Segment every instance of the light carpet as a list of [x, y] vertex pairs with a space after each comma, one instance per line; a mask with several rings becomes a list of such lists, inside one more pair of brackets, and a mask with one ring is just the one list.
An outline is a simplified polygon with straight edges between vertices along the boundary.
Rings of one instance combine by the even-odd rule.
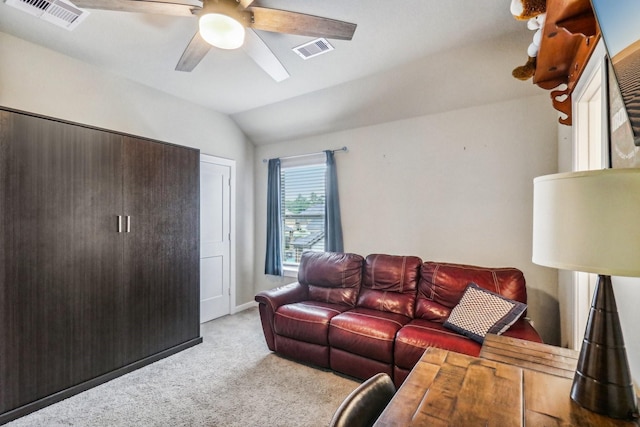
[[201, 325], [203, 343], [9, 423], [7, 427], [64, 426], [100, 427], [107, 426], [253, 426], [311, 427], [327, 426], [334, 412], [343, 400], [360, 383], [355, 380], [279, 357], [268, 350], [262, 332], [257, 307], [222, 318]]

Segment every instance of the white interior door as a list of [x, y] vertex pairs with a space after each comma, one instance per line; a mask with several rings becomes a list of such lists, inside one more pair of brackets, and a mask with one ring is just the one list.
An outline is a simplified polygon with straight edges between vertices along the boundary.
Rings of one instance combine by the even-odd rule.
[[200, 270], [201, 298], [200, 321], [205, 322], [230, 313], [231, 309], [231, 284], [230, 251], [231, 235], [230, 231], [231, 189], [231, 164], [221, 164], [221, 159], [206, 155], [201, 155], [200, 186], [201, 213], [200, 218], [201, 248]]

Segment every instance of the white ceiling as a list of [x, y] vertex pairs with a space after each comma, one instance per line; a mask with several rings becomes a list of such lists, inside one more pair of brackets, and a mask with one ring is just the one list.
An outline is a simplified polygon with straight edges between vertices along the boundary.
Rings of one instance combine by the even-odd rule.
[[314, 38], [265, 32], [259, 34], [291, 74], [289, 79], [277, 84], [240, 49], [235, 51], [211, 50], [192, 73], [174, 71], [175, 65], [197, 28], [196, 18], [153, 15], [94, 10], [74, 31], [67, 31], [0, 3], [0, 30], [197, 104], [231, 116], [250, 139], [260, 144], [350, 128], [542, 93], [529, 82], [521, 82], [511, 78], [511, 69], [526, 62], [526, 50], [532, 36], [524, 22], [517, 21], [509, 14], [509, 0], [405, 0], [401, 2], [389, 0], [261, 0], [261, 6], [294, 11], [352, 22], [358, 25], [352, 41], [329, 40], [336, 50], [305, 61], [290, 49]]

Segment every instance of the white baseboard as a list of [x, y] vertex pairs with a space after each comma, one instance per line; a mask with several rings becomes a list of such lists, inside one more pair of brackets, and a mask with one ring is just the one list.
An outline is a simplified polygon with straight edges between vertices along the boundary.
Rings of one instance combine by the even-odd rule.
[[232, 314], [235, 314], [242, 311], [255, 307], [257, 307], [258, 303], [254, 301], [253, 301], [235, 307]]

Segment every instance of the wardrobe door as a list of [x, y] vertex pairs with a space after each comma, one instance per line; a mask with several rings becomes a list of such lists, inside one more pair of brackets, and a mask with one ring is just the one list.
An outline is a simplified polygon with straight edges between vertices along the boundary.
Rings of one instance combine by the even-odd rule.
[[26, 404], [107, 372], [122, 363], [117, 342], [120, 328], [118, 312], [122, 298], [121, 287], [123, 234], [118, 234], [116, 216], [122, 210], [122, 137], [104, 132], [0, 110], [0, 413]]
[[124, 213], [128, 220], [125, 236], [125, 271], [128, 342], [126, 353], [130, 361], [136, 360], [199, 337], [199, 151], [130, 137], [125, 137], [124, 195]]

